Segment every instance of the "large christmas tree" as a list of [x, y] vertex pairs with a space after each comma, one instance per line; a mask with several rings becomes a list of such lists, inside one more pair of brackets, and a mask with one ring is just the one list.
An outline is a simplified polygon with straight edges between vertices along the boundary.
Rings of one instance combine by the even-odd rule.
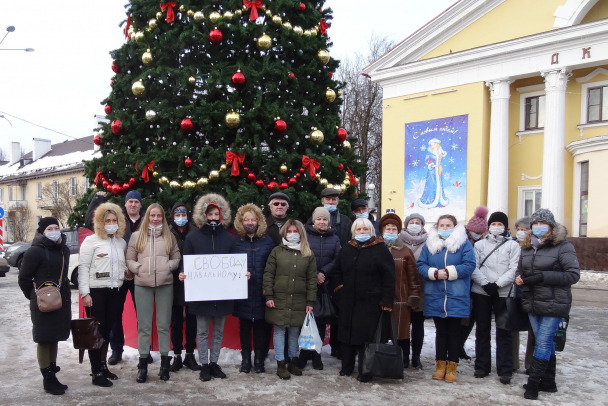
[[353, 139], [349, 139], [339, 120], [342, 83], [331, 79], [340, 62], [330, 57], [327, 30], [332, 10], [323, 8], [324, 1], [265, 0], [209, 0], [157, 3], [146, 0], [133, 0], [127, 10], [126, 42], [122, 47], [112, 52], [114, 76], [110, 96], [103, 102], [109, 123], [101, 128], [95, 142], [101, 147], [102, 157], [86, 164], [87, 174], [97, 186], [119, 196], [134, 188], [141, 191], [146, 203], [158, 201], [167, 209], [177, 200], [191, 204], [205, 192], [222, 193], [235, 208], [249, 201], [265, 206], [271, 193], [281, 190], [292, 199], [291, 216], [305, 220], [319, 204], [319, 191], [332, 185], [341, 192], [341, 211], [350, 212], [348, 203], [356, 194], [356, 176], [366, 169], [352, 149]]

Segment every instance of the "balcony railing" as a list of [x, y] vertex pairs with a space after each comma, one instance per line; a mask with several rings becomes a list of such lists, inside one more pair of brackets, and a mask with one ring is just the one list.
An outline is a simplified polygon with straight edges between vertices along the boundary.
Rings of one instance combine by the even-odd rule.
[[8, 209], [10, 210], [23, 209], [27, 208], [28, 204], [27, 200], [14, 200], [8, 202]]

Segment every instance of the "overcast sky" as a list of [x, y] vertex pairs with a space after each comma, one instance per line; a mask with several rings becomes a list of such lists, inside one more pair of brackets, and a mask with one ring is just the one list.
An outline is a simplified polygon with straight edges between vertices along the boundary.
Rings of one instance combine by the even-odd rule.
[[[125, 40], [119, 23], [125, 19], [125, 0], [65, 0], [60, 3], [46, 0], [10, 1], [4, 0], [0, 17], [0, 41], [7, 32], [5, 27], [14, 26], [15, 30], [7, 35], [0, 45], [0, 49], [23, 48], [35, 48], [34, 52], [0, 50], [0, 114], [5, 113], [5, 118], [0, 118], [0, 148], [9, 153], [10, 141], [19, 141], [26, 151], [31, 151], [33, 138], [49, 139], [55, 143], [92, 134], [95, 126], [94, 114], [104, 114], [100, 101], [109, 95], [112, 73], [109, 51], [120, 47]], [[368, 40], [373, 35], [387, 38], [396, 43], [402, 40], [452, 5], [457, 0], [327, 0], [325, 4], [333, 9], [333, 23], [328, 33], [335, 46], [329, 52], [336, 59], [351, 57], [356, 53], [366, 54]], [[26, 120], [49, 129], [44, 129], [21, 120]]]

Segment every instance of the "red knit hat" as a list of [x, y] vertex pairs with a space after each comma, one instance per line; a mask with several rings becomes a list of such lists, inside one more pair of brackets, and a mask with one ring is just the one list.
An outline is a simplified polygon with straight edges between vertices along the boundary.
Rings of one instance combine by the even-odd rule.
[[488, 231], [488, 225], [486, 219], [488, 213], [488, 209], [484, 206], [478, 206], [475, 210], [473, 216], [469, 220], [465, 228], [469, 231], [478, 234], [482, 234]]

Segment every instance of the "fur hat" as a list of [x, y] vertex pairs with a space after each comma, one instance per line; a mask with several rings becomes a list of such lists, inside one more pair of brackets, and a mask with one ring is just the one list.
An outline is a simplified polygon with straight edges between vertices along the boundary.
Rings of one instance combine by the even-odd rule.
[[515, 222], [515, 228], [522, 226], [526, 228], [526, 229], [530, 229], [530, 218], [528, 217], [522, 217]]
[[549, 209], [540, 208], [533, 213], [530, 219], [530, 226], [536, 222], [542, 222], [547, 224], [553, 227], [555, 227], [557, 223], [556, 222], [553, 214]]
[[220, 212], [220, 222], [225, 228], [229, 226], [232, 219], [230, 205], [224, 197], [215, 193], [209, 193], [199, 198], [192, 211], [192, 217], [197, 227], [202, 228], [207, 223], [206, 212], [209, 205], [214, 206], [219, 208]]
[[508, 228], [509, 226], [508, 222], [508, 218], [506, 214], [502, 212], [498, 211], [492, 213], [489, 218], [487, 223], [488, 227], [494, 222], [499, 222], [503, 224], [505, 228]]
[[486, 221], [486, 217], [488, 213], [488, 209], [484, 206], [478, 206], [475, 210], [473, 216], [469, 220], [465, 228], [469, 231], [478, 234], [482, 234], [488, 232], [488, 226]]
[[423, 228], [425, 225], [425, 220], [423, 216], [421, 214], [417, 213], [412, 213], [405, 218], [403, 225], [407, 228], [408, 225], [410, 221], [411, 220], [415, 218], [419, 219], [421, 221]]
[[125, 217], [121, 208], [117, 205], [113, 203], [109, 202], [104, 202], [97, 207], [94, 212], [93, 225], [94, 223], [94, 231], [97, 236], [103, 239], [106, 239], [108, 235], [104, 228], [105, 224], [105, 216], [108, 211], [113, 211], [117, 218], [118, 229], [115, 235], [117, 237], [121, 237], [125, 234], [126, 226], [126, 222]]
[[45, 229], [49, 226], [54, 224], [55, 225], [59, 226], [59, 224], [58, 220], [54, 217], [45, 217], [41, 218], [38, 224], [37, 232], [41, 234], [44, 234]]
[[327, 219], [328, 221], [330, 218], [330, 214], [328, 210], [323, 207], [318, 207], [313, 211], [312, 218], [314, 224], [314, 220], [320, 217], [323, 217]]
[[397, 215], [393, 213], [388, 213], [381, 217], [380, 221], [379, 222], [379, 229], [381, 233], [387, 224], [392, 224], [396, 225], [399, 234], [401, 232], [402, 226], [401, 218]]

